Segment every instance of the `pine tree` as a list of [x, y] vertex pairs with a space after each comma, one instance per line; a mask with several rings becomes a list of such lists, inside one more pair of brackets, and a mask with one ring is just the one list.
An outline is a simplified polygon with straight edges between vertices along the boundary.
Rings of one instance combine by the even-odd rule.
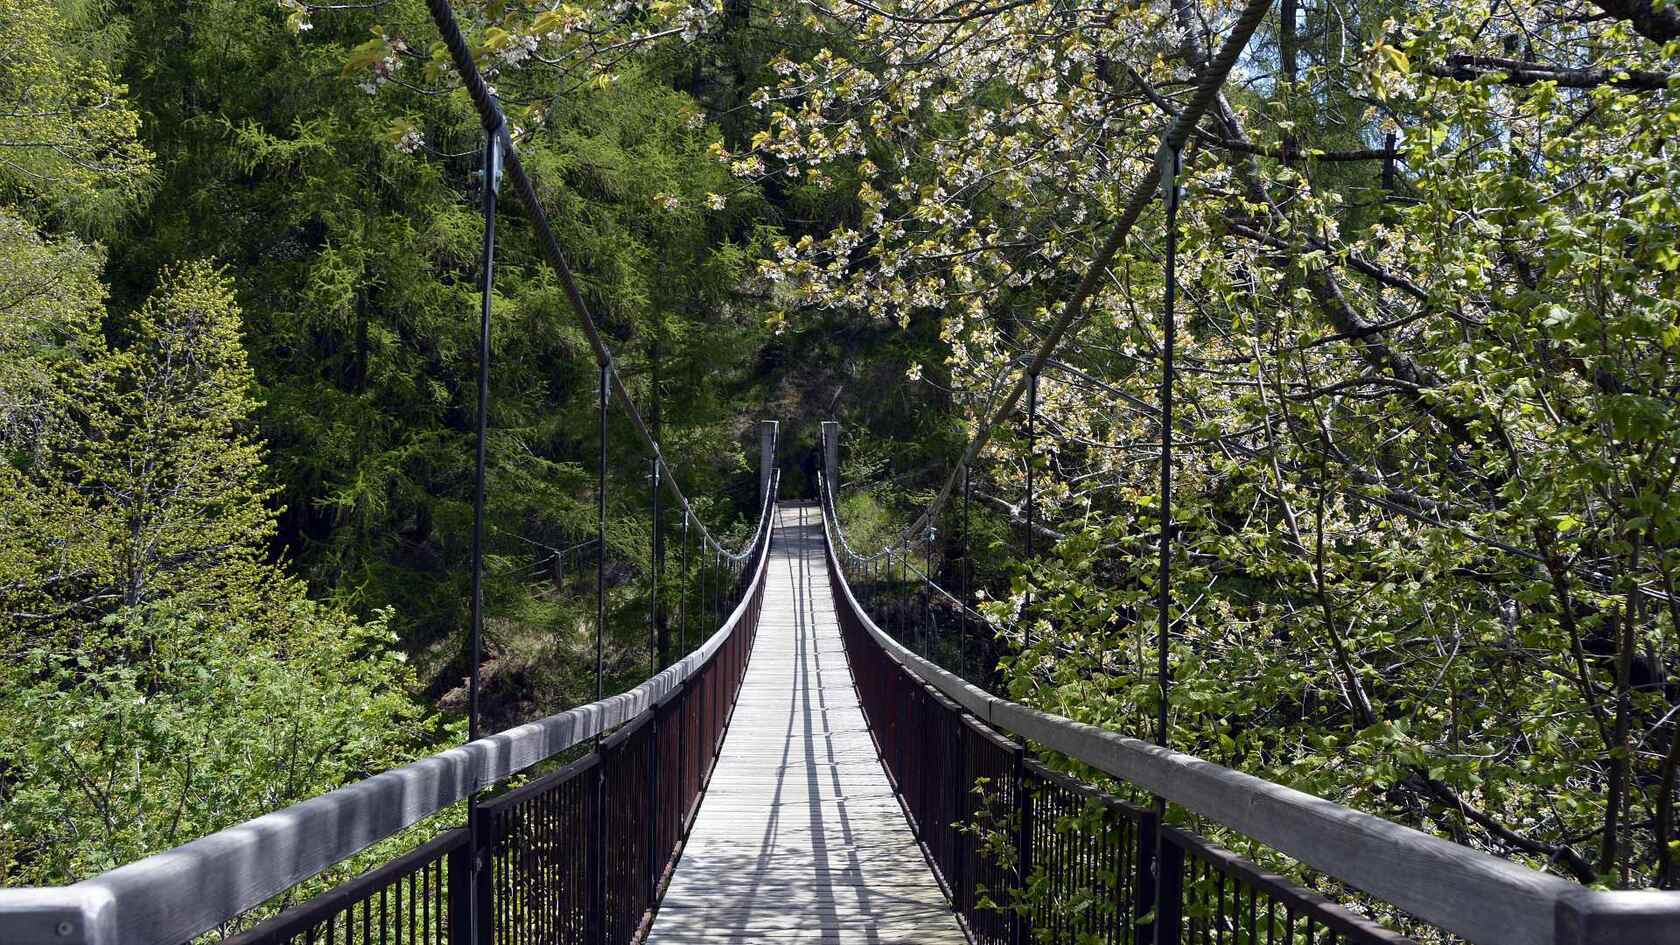
[[[413, 675], [395, 652], [386, 612], [365, 624], [308, 601], [302, 586], [264, 559], [276, 518], [259, 448], [249, 432], [253, 383], [239, 335], [240, 315], [228, 278], [208, 263], [196, 262], [165, 272], [160, 286], [107, 347], [84, 339], [82, 358], [36, 359], [50, 364], [54, 422], [30, 462], [0, 465], [0, 516], [9, 539], [0, 564], [0, 844], [0, 881], [68, 882], [335, 786], [356, 773], [388, 766], [411, 754], [416, 708], [408, 694]], [[6, 363], [21, 362], [25, 339], [13, 345]]]
[[83, 374], [79, 393], [82, 445], [65, 444], [70, 468], [110, 548], [113, 586], [123, 607], [135, 607], [167, 600], [173, 606], [196, 606], [221, 597], [244, 602], [262, 581], [257, 564], [275, 522], [260, 452], [249, 431], [253, 380], [240, 339], [240, 315], [229, 280], [206, 262], [197, 262], [164, 274], [163, 287], [133, 316], [133, 342]]
[[138, 137], [140, 117], [127, 101], [125, 88], [113, 79], [105, 60], [96, 52], [106, 39], [76, 20], [106, 20], [101, 11], [86, 10], [81, 18], [66, 16], [66, 10], [78, 5], [34, 0], [0, 0], [0, 104], [0, 202], [27, 203], [34, 217], [59, 219], [85, 228], [108, 229], [135, 205], [149, 187], [152, 155]]

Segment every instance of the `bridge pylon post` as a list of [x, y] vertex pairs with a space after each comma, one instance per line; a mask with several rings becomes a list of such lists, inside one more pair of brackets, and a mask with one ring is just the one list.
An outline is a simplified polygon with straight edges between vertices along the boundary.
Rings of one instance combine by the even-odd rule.
[[837, 493], [838, 485], [837, 472], [840, 425], [838, 421], [829, 420], [822, 422], [820, 427], [824, 466], [823, 472], [827, 486], [831, 494]]
[[[951, 743], [949, 751], [950, 769], [957, 776], [950, 778], [951, 800], [954, 824], [962, 825], [972, 823], [970, 807], [970, 789], [973, 782], [971, 767], [972, 761], [967, 750], [963, 721], [959, 718], [949, 728]], [[965, 913], [970, 897], [968, 886], [971, 879], [966, 869], [967, 852], [964, 844], [971, 842], [962, 830], [953, 832], [953, 846], [949, 884], [952, 909], [961, 917]]]
[[760, 437], [760, 460], [759, 464], [760, 484], [759, 500], [761, 505], [774, 497], [769, 496], [774, 474], [778, 427], [778, 422], [774, 420], [761, 420], [759, 425]]
[[1155, 830], [1159, 841], [1155, 855], [1155, 920], [1153, 924], [1153, 945], [1180, 945], [1184, 911], [1185, 850], [1180, 844], [1166, 840], [1168, 828], [1157, 813], [1155, 823]]
[[1155, 926], [1161, 916], [1157, 888], [1158, 870], [1157, 865], [1159, 818], [1153, 808], [1140, 811], [1134, 828], [1136, 852], [1133, 885], [1132, 915], [1137, 920], [1135, 941], [1140, 945], [1154, 945], [1156, 938]]
[[447, 854], [446, 865], [445, 909], [447, 916], [447, 945], [472, 945], [473, 927], [470, 919], [472, 907], [472, 862], [477, 853], [470, 841], [452, 850]]
[[651, 908], [657, 901], [659, 882], [664, 864], [657, 854], [659, 848], [660, 784], [659, 755], [662, 712], [657, 706], [651, 710], [648, 739], [650, 747], [647, 753], [646, 776], [647, 801], [645, 809], [647, 813], [646, 836], [648, 855], [646, 865], [646, 900]]
[[656, 454], [651, 464], [650, 489], [650, 565], [649, 569], [650, 587], [650, 676], [657, 674], [671, 662], [671, 644], [667, 615], [663, 612], [660, 588], [665, 552], [660, 494], [661, 484], [661, 458]]

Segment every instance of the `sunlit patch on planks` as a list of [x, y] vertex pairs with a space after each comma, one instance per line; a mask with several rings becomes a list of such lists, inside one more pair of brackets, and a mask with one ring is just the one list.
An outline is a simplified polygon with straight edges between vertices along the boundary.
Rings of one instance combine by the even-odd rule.
[[823, 552], [820, 514], [815, 505], [784, 504], [777, 509], [763, 616], [736, 709], [714, 775], [648, 939], [652, 945], [765, 942], [805, 945], [954, 945], [966, 940], [912, 835], [876, 755], [852, 683], [835, 618]]

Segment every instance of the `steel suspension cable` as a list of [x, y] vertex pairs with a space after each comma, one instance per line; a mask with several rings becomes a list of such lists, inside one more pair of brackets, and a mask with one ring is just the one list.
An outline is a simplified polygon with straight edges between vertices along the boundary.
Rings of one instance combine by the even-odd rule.
[[694, 521], [702, 540], [733, 560], [742, 560], [751, 552], [752, 538], [739, 551], [726, 548], [700, 520], [676, 480], [675, 472], [662, 455], [661, 447], [637, 409], [626, 385], [616, 369], [611, 350], [607, 347], [560, 246], [534, 186], [509, 135], [500, 106], [478, 68], [448, 0], [427, 0], [428, 9], [487, 134], [499, 137], [502, 166], [528, 215], [542, 253], [555, 274], [601, 369], [616, 389], [628, 419], [652, 453], [655, 463], [664, 468], [666, 485], [686, 516]]
[[1034, 463], [1037, 434], [1036, 427], [1039, 374], [1035, 371], [1028, 375], [1027, 448], [1025, 476], [1026, 486], [1025, 509], [1025, 566], [1026, 570], [1025, 593], [1025, 605], [1023, 609], [1023, 650], [1031, 646], [1031, 617], [1026, 612], [1032, 601], [1031, 569], [1035, 550], [1034, 532], [1035, 502]]
[[654, 675], [662, 668], [661, 663], [663, 656], [660, 649], [659, 627], [660, 543], [660, 505], [659, 501], [660, 465], [656, 460], [651, 468], [651, 503], [650, 564], [649, 568], [651, 583], [649, 626], [650, 675]]
[[597, 488], [598, 515], [597, 524], [597, 617], [595, 648], [595, 702], [603, 698], [604, 639], [606, 628], [605, 574], [607, 546], [606, 539], [607, 504], [606, 499], [607, 455], [608, 448], [609, 370], [604, 363], [600, 368], [599, 389], [599, 454]]
[[1161, 432], [1160, 455], [1160, 506], [1157, 655], [1158, 695], [1157, 744], [1164, 747], [1168, 744], [1169, 648], [1173, 511], [1172, 478], [1174, 395], [1173, 387], [1176, 338], [1177, 253], [1178, 245], [1177, 217], [1181, 194], [1178, 182], [1181, 154], [1175, 151], [1167, 157], [1168, 175], [1162, 186], [1166, 208], [1166, 253], [1163, 316], [1163, 352], [1160, 385]]
[[[490, 393], [491, 318], [494, 278], [496, 193], [500, 180], [500, 129], [487, 128], [483, 155], [482, 184], [483, 237], [481, 303], [478, 360], [474, 491], [471, 554], [469, 673], [469, 744], [480, 738], [480, 683], [482, 656], [484, 541], [488, 412]], [[476, 878], [482, 867], [480, 850], [481, 813], [478, 806], [479, 792], [473, 791], [467, 798], [469, 849], [475, 851], [468, 868]], [[472, 941], [478, 940], [480, 882], [469, 883], [468, 929]]]
[[[903, 533], [914, 535], [938, 515], [954, 491], [960, 473], [973, 462], [991, 439], [994, 429], [1008, 418], [1027, 390], [1029, 379], [1038, 375], [1060, 345], [1069, 330], [1084, 317], [1089, 304], [1112, 261], [1148, 205], [1154, 201], [1163, 173], [1157, 160], [1131, 193], [1119, 214], [1109, 236], [1036, 351], [1024, 375], [1016, 379], [990, 418], [981, 425], [932, 502]], [[1271, 0], [1249, 0], [1219, 51], [1196, 82], [1192, 98], [1178, 114], [1161, 141], [1160, 155], [1180, 154], [1194, 128], [1212, 104], [1271, 4]]]

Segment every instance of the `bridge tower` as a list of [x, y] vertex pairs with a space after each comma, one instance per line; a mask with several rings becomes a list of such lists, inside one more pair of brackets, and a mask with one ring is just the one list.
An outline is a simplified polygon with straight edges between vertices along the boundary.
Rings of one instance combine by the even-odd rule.
[[840, 428], [838, 421], [828, 420], [821, 423], [821, 441], [823, 453], [823, 475], [831, 490], [838, 491], [837, 473], [838, 463], [838, 444]]
[[761, 420], [759, 424], [760, 438], [760, 487], [759, 498], [761, 506], [770, 490], [774, 469], [778, 427], [778, 422], [774, 420]]

